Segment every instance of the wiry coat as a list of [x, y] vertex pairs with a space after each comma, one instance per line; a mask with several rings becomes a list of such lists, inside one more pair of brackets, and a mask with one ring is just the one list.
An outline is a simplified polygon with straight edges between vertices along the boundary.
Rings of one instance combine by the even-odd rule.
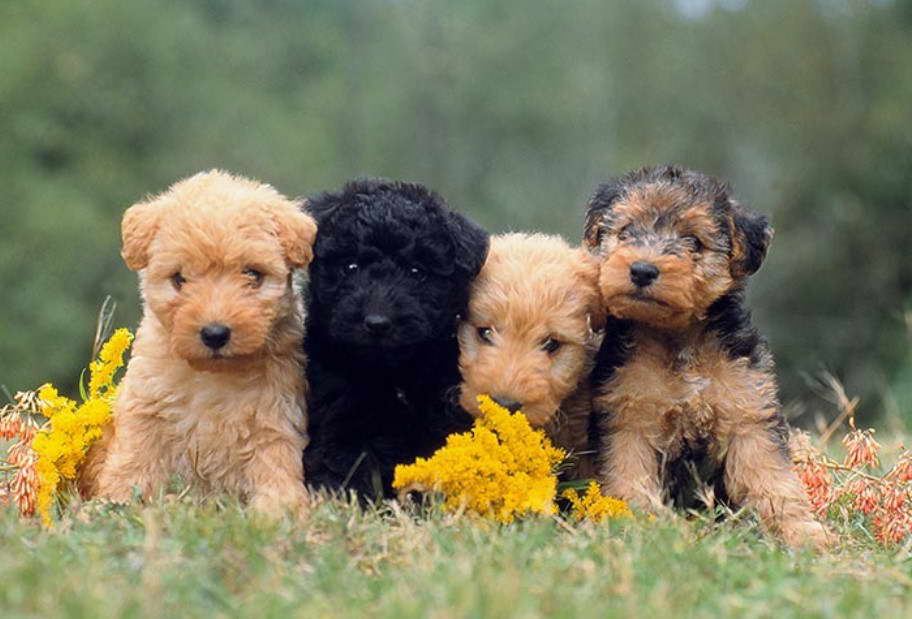
[[588, 247], [602, 259], [600, 289], [611, 317], [596, 362], [594, 408], [602, 434], [602, 475], [604, 491], [654, 510], [667, 498], [689, 504], [696, 484], [711, 483], [720, 497], [756, 509], [766, 524], [794, 546], [808, 541], [822, 546], [827, 540], [824, 528], [814, 520], [805, 492], [788, 458], [788, 429], [779, 404], [772, 357], [743, 306], [746, 279], [760, 267], [773, 233], [765, 218], [749, 211], [730, 198], [727, 186], [703, 174], [672, 166], [642, 169], [600, 187], [589, 203], [585, 236]]
[[464, 217], [447, 209], [444, 200], [421, 185], [383, 180], [365, 180], [348, 183], [340, 192], [324, 194], [310, 201], [308, 209], [319, 225], [307, 296], [307, 324], [305, 346], [308, 357], [310, 443], [304, 455], [307, 483], [332, 490], [353, 489], [367, 497], [391, 496], [393, 467], [432, 453], [443, 444], [448, 434], [468, 428], [472, 419], [455, 404], [454, 389], [458, 382], [456, 329], [458, 316], [465, 313], [469, 285], [484, 261], [488, 245], [487, 233]]

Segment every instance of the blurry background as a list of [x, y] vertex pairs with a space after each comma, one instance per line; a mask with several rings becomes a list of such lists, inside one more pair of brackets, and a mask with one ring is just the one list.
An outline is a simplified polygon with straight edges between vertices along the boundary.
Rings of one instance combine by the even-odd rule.
[[103, 0], [19, 0], [0, 4], [0, 382], [12, 392], [52, 380], [72, 393], [90, 350], [98, 308], [107, 293], [119, 302], [115, 325], [135, 327], [139, 313], [136, 280], [119, 258], [119, 218], [126, 206], [197, 170], [220, 167], [266, 180], [289, 195], [306, 195], [359, 175], [385, 175], [428, 183], [492, 231], [536, 229], [579, 240], [585, 200], [598, 182], [643, 164], [677, 162], [729, 179], [742, 201], [771, 215], [778, 232], [769, 259], [752, 283], [751, 304], [777, 355], [784, 399], [805, 425], [825, 404], [805, 380], [827, 368], [846, 383], [849, 394], [862, 396], [865, 421], [898, 427], [903, 418], [912, 423], [912, 258], [912, 3], [908, 0], [573, 0], [537, 2], [526, 0], [184, 0], [180, 2]]

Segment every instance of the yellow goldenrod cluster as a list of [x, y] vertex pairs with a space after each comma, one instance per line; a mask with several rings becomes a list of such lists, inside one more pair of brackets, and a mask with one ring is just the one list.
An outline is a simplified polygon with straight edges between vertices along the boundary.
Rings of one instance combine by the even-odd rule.
[[127, 329], [118, 329], [103, 346], [98, 359], [90, 364], [89, 391], [81, 405], [59, 394], [52, 385], [46, 384], [37, 391], [41, 414], [49, 420], [36, 434], [30, 446], [37, 456], [34, 467], [37, 474], [37, 510], [45, 524], [50, 524], [50, 508], [60, 484], [65, 479], [75, 479], [78, 467], [93, 442], [102, 436], [103, 428], [111, 419], [111, 409], [116, 390], [114, 375], [123, 364], [123, 355], [134, 338]]
[[450, 435], [445, 446], [428, 459], [418, 458], [414, 464], [396, 466], [393, 486], [398, 489], [434, 490], [444, 493], [446, 509], [454, 510], [463, 509], [505, 523], [511, 522], [517, 517], [532, 513], [551, 514], [556, 510], [554, 502], [557, 485], [554, 469], [565, 457], [565, 452], [552, 446], [542, 431], [533, 430], [522, 413], [513, 414], [496, 404], [487, 396], [479, 396], [481, 415], [470, 432]]
[[562, 497], [567, 499], [571, 504], [571, 517], [578, 521], [584, 520], [591, 520], [595, 522], [601, 522], [608, 518], [632, 518], [633, 514], [629, 506], [625, 501], [612, 497], [602, 495], [599, 486], [596, 481], [591, 481], [584, 496], [580, 496], [575, 489], [569, 489], [562, 492]]

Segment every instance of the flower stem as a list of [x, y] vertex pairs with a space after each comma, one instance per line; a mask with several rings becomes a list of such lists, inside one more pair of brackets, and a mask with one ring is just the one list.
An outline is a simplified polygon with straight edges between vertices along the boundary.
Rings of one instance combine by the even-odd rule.
[[828, 469], [851, 473], [872, 481], [883, 483], [891, 483], [880, 477], [875, 476], [841, 464], [831, 460], [825, 460], [823, 463]]

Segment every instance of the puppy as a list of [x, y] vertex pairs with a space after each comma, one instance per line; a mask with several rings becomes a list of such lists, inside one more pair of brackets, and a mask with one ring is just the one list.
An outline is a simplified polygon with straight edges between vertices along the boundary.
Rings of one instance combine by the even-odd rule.
[[477, 395], [489, 394], [495, 402], [512, 411], [522, 410], [532, 425], [544, 428], [554, 443], [569, 452], [574, 462], [563, 474], [570, 479], [595, 477], [593, 452], [597, 446], [589, 444], [591, 403], [589, 378], [600, 339], [593, 327], [598, 328], [605, 317], [598, 287], [599, 263], [584, 250], [571, 248], [561, 237], [538, 234], [507, 234], [492, 237], [489, 255], [478, 277], [471, 286], [468, 315], [459, 330], [461, 384], [460, 403], [470, 414], [479, 415]]
[[114, 404], [113, 431], [91, 457], [82, 480], [83, 492], [120, 502], [130, 500], [135, 487], [147, 498], [177, 473], [204, 491], [233, 491], [249, 501], [256, 510], [273, 513], [283, 508], [302, 509], [306, 498], [300, 454], [306, 445], [301, 312], [299, 299], [292, 287], [292, 271], [309, 263], [316, 231], [315, 221], [270, 186], [213, 170], [179, 182], [164, 193], [128, 209], [123, 220], [123, 257], [128, 267], [139, 272], [144, 311], [126, 373]]
[[698, 470], [730, 501], [756, 509], [767, 526], [795, 546], [809, 541], [821, 547], [828, 540], [825, 530], [813, 517], [802, 485], [791, 466], [788, 451], [788, 428], [779, 405], [772, 356], [743, 305], [746, 279], [761, 266], [774, 232], [764, 217], [748, 210], [731, 198], [727, 186], [701, 173], [672, 166], [639, 169], [598, 188], [588, 205], [584, 242], [602, 261], [599, 285], [611, 319], [598, 355], [593, 379], [596, 385], [594, 405], [603, 433], [603, 491], [651, 509], [660, 505], [666, 493], [677, 494]]
[[442, 198], [421, 185], [387, 180], [360, 180], [347, 184], [341, 191], [323, 194], [310, 202], [309, 210], [320, 225], [310, 275], [307, 308], [306, 350], [308, 355], [308, 380], [312, 387], [309, 402], [309, 434], [312, 440], [305, 453], [305, 468], [309, 484], [331, 490], [354, 489], [363, 497], [393, 497], [391, 485], [394, 465], [429, 455], [443, 444], [448, 433], [468, 429], [472, 419], [458, 407], [452, 394], [458, 382], [456, 327], [459, 316], [465, 313], [469, 287], [484, 262], [488, 247], [488, 234], [465, 217], [449, 210]]

